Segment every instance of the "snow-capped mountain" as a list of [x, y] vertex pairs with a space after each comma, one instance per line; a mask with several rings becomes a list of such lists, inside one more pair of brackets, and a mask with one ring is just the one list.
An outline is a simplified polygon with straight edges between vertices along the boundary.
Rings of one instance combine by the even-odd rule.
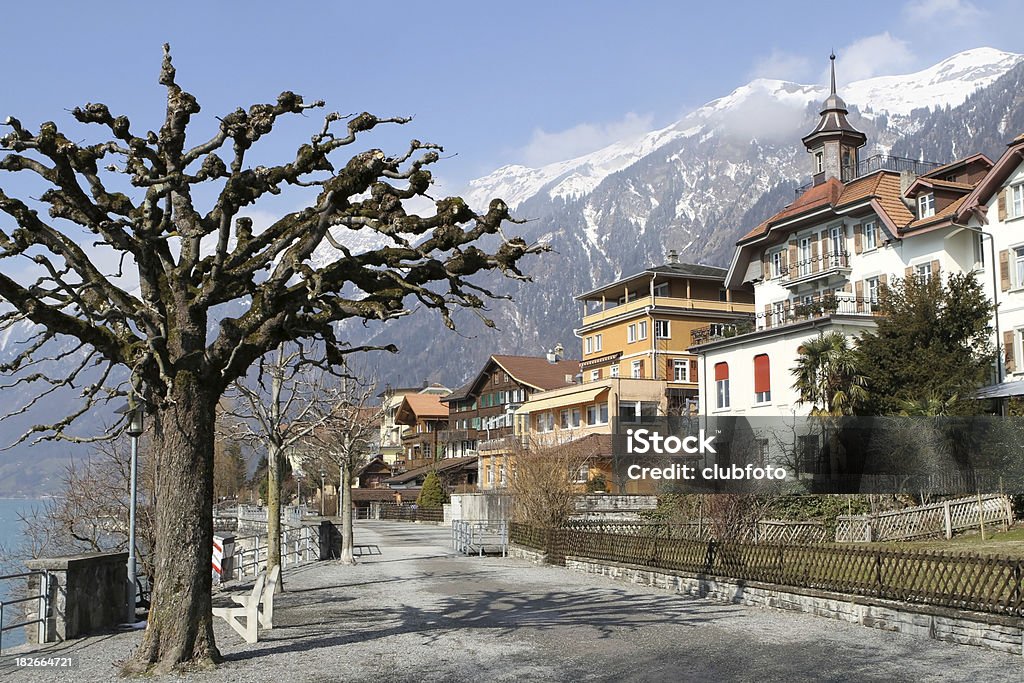
[[[829, 93], [824, 85], [805, 85], [774, 79], [757, 79], [699, 108], [676, 123], [645, 135], [636, 141], [618, 142], [586, 155], [536, 168], [514, 165], [503, 166], [487, 176], [471, 181], [466, 197], [473, 207], [484, 208], [492, 197], [501, 197], [513, 208], [544, 192], [551, 198], [577, 198], [589, 194], [608, 176], [624, 169], [666, 145], [687, 138], [702, 138], [718, 132], [732, 132], [738, 126], [749, 129], [750, 138], [758, 138], [758, 124], [764, 124], [770, 137], [777, 122], [765, 120], [764, 111], [756, 112], [754, 108], [768, 103], [772, 115], [799, 114], [822, 101]], [[908, 118], [914, 110], [960, 105], [974, 92], [989, 85], [1023, 60], [1024, 56], [989, 48], [977, 48], [957, 54], [921, 71], [909, 74], [877, 77], [853, 82], [840, 87], [841, 95], [868, 119], [884, 114], [895, 121]], [[748, 115], [760, 121], [740, 121]]]
[[[516, 217], [532, 219], [507, 231], [550, 244], [553, 252], [523, 263], [535, 282], [517, 283], [495, 277], [484, 284], [514, 298], [495, 302], [489, 312], [499, 331], [488, 330], [471, 314], [456, 315], [459, 333], [445, 331], [439, 316], [425, 310], [385, 325], [351, 323], [344, 326], [353, 343], [395, 343], [402, 351], [396, 356], [380, 354], [364, 362], [378, 382], [407, 387], [428, 380], [459, 386], [492, 353], [540, 354], [560, 342], [575, 356], [581, 347], [571, 331], [580, 321], [574, 294], [663, 260], [667, 249], [676, 249], [683, 261], [727, 265], [739, 236], [792, 200], [794, 189], [809, 177], [810, 164], [799, 139], [813, 128], [827, 87], [759, 78], [703, 106], [671, 125], [576, 158], [536, 168], [505, 166], [473, 182], [465, 195], [473, 206], [482, 207], [497, 196], [513, 206]], [[1024, 131], [1024, 56], [986, 48], [964, 51], [917, 73], [874, 78], [840, 85], [839, 92], [851, 108], [850, 121], [869, 137], [865, 157], [877, 151], [941, 162], [978, 151], [997, 156], [1008, 139]], [[33, 472], [60, 472], [45, 462], [66, 463], [65, 447], [0, 455], [0, 494], [31, 490]], [[378, 236], [362, 231], [339, 236], [356, 252], [378, 245]], [[0, 444], [7, 444], [26, 427], [25, 421], [0, 423]], [[8, 358], [19, 334], [0, 335], [0, 361]], [[317, 262], [337, 259], [334, 249], [316, 254]], [[44, 413], [54, 414], [63, 408], [51, 400]], [[30, 460], [37, 466], [26, 469], [17, 462]]]

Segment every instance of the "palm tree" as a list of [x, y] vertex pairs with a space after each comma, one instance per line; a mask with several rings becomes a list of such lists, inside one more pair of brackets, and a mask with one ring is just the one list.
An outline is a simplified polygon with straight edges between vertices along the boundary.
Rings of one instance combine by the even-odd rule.
[[867, 399], [866, 378], [857, 368], [854, 350], [843, 333], [835, 331], [824, 333], [802, 345], [796, 364], [791, 373], [796, 377], [793, 386], [799, 394], [798, 404], [808, 403], [812, 405], [811, 415], [820, 416], [837, 416], [852, 415], [857, 407]]

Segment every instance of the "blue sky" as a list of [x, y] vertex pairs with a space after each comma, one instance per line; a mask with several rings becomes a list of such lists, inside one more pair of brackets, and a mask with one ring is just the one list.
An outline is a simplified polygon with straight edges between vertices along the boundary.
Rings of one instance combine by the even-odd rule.
[[[101, 101], [131, 118], [136, 127], [158, 128], [163, 94], [156, 82], [162, 41], [171, 42], [180, 84], [199, 98], [207, 126], [216, 125], [213, 116], [253, 102], [272, 101], [283, 88], [326, 101], [330, 110], [416, 116], [413, 125], [367, 140], [392, 152], [411, 136], [440, 143], [454, 156], [435, 168], [448, 191], [505, 163], [538, 164], [588, 152], [616, 139], [670, 123], [692, 109], [758, 76], [821, 82], [832, 47], [839, 55], [840, 80], [917, 70], [963, 49], [984, 45], [1024, 53], [1016, 2], [973, 3], [966, 0], [923, 0], [848, 2], [519, 2], [510, 3], [454, 2], [413, 3], [201, 2], [16, 3], [5, 7], [0, 52], [0, 119], [11, 114], [32, 125], [50, 118], [71, 129], [67, 110], [88, 101]], [[271, 159], [290, 152], [318, 126], [319, 115], [295, 122], [264, 148]]]

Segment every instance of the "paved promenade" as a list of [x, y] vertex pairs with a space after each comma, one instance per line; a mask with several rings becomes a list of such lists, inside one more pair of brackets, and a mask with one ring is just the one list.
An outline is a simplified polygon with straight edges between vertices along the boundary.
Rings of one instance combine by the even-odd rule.
[[[260, 643], [247, 646], [227, 625], [217, 619], [217, 641], [227, 661], [218, 671], [164, 679], [170, 681], [242, 681], [284, 683], [331, 681], [682, 681], [1020, 681], [1024, 676], [1024, 658], [869, 629], [813, 616], [714, 603], [624, 584], [555, 567], [539, 567], [520, 560], [455, 556], [450, 551], [448, 529], [395, 522], [359, 522], [356, 541], [379, 544], [384, 554], [348, 568], [326, 561], [285, 573], [286, 592], [277, 598], [274, 630], [260, 632]], [[51, 647], [50, 654], [77, 654], [81, 668], [69, 672], [13, 670], [5, 653], [0, 664], [0, 681], [110, 681], [118, 674], [112, 662], [125, 658], [141, 638], [139, 633], [118, 633]]]

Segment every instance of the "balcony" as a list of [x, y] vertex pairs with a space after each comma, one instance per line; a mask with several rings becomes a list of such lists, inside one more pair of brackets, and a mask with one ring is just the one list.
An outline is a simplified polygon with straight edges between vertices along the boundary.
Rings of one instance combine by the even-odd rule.
[[437, 439], [439, 443], [454, 443], [472, 440], [470, 436], [469, 430], [441, 430], [437, 432]]
[[789, 287], [821, 279], [826, 279], [836, 275], [845, 278], [850, 273], [849, 254], [845, 251], [836, 253], [827, 253], [805, 259], [790, 265], [785, 274], [780, 278], [783, 283]]
[[654, 296], [647, 295], [619, 304], [610, 302], [605, 304], [603, 309], [583, 316], [584, 327], [639, 310], [649, 307], [670, 308], [682, 310], [696, 310], [729, 313], [752, 313], [754, 309], [754, 303], [729, 302], [716, 300]]
[[756, 328], [747, 321], [735, 324], [715, 324], [691, 330], [691, 340], [693, 345], [706, 344], [759, 331], [777, 329], [812, 320], [829, 318], [834, 315], [874, 317], [879, 314], [877, 299], [847, 295], [826, 294], [794, 305], [788, 302], [776, 310], [767, 313], [762, 311], [756, 315]]
[[[841, 182], [847, 183], [880, 170], [911, 173], [916, 176], [923, 175], [942, 165], [936, 162], [924, 161], [882, 154], [876, 154], [861, 161], [855, 165], [844, 166], [841, 170]], [[807, 190], [824, 181], [824, 174], [820, 173], [812, 177], [812, 180], [795, 189], [797, 197]]]

